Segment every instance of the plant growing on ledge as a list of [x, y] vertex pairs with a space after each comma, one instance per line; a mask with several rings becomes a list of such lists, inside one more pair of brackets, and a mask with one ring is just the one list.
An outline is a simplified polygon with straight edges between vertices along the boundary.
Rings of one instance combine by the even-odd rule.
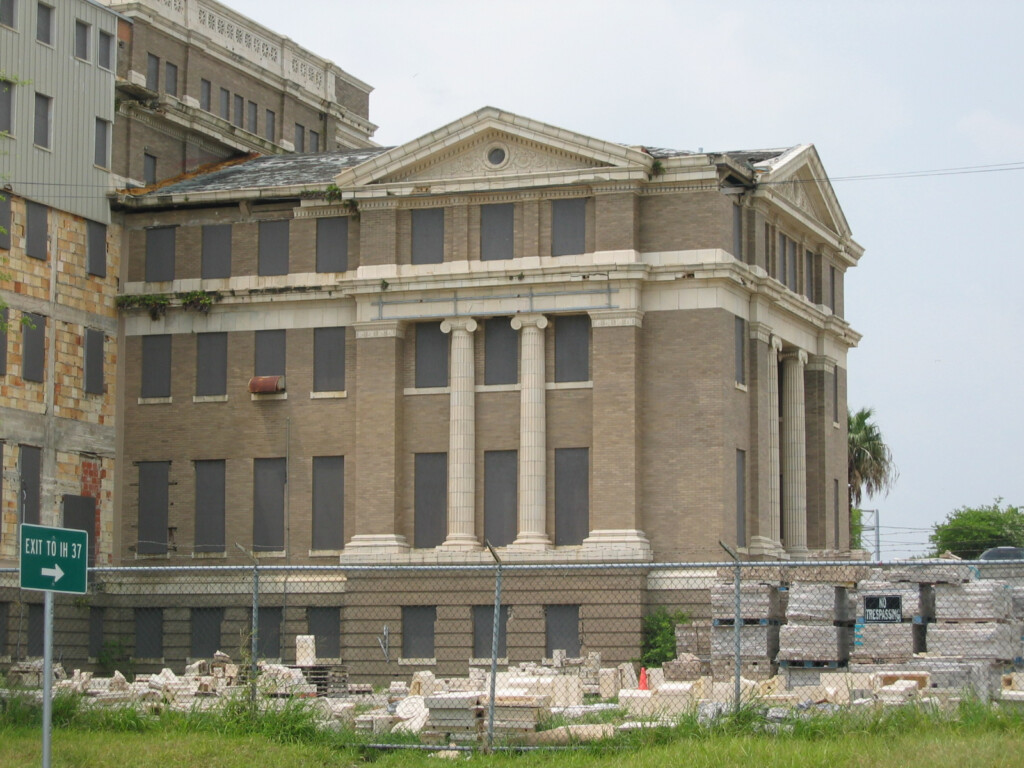
[[204, 314], [208, 313], [213, 304], [221, 298], [220, 293], [197, 290], [189, 292], [177, 294], [177, 298], [181, 300], [183, 309], [193, 309]]
[[323, 198], [328, 202], [339, 202], [342, 198], [342, 193], [340, 188], [336, 184], [332, 183], [327, 186], [323, 193]]
[[170, 297], [165, 294], [141, 294], [137, 295], [125, 295], [117, 297], [115, 303], [118, 309], [124, 310], [139, 309], [144, 309], [149, 312], [151, 319], [158, 320], [166, 313], [166, 309], [170, 304]]

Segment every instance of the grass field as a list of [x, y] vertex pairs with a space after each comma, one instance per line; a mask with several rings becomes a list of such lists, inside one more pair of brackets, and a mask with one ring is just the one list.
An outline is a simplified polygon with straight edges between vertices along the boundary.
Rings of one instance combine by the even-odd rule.
[[[786, 766], [881, 767], [923, 766], [929, 768], [1024, 766], [1024, 714], [1015, 710], [998, 710], [977, 702], [964, 705], [953, 717], [911, 708], [856, 715], [845, 714], [794, 721], [780, 732], [772, 733], [754, 709], [709, 725], [685, 719], [676, 729], [654, 729], [617, 738], [614, 742], [572, 749], [462, 756], [461, 760], [482, 766], [626, 768], [681, 766], [697, 768], [773, 768]], [[213, 714], [165, 714], [156, 718], [125, 710], [110, 712], [85, 711], [74, 702], [60, 702], [54, 711], [53, 764], [57, 768], [128, 767], [279, 768], [354, 766], [372, 762], [382, 766], [437, 766], [439, 761], [421, 750], [379, 750], [361, 746], [353, 733], [319, 730], [310, 712], [300, 705], [272, 715], [253, 716], [240, 708]], [[41, 765], [41, 736], [37, 710], [16, 704], [0, 712], [0, 767], [13, 768]]]

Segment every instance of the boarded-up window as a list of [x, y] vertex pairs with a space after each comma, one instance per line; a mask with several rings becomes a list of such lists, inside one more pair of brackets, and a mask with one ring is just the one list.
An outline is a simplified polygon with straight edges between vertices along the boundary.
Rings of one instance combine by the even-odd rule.
[[[11, 246], [11, 206], [9, 194], [4, 193], [0, 193], [0, 249], [9, 250]], [[0, 87], [4, 84], [0, 81]], [[2, 96], [2, 91], [0, 91], [0, 96]]]
[[108, 153], [110, 122], [96, 117], [95, 127], [94, 163], [101, 168], [109, 168], [109, 151]]
[[7, 347], [8, 339], [7, 335], [8, 313], [8, 308], [4, 307], [0, 309], [0, 376], [7, 374]]
[[258, 634], [257, 651], [259, 659], [279, 659], [281, 655], [281, 627], [283, 612], [282, 607], [268, 607], [260, 606], [258, 614], [257, 629]]
[[286, 458], [254, 459], [253, 502], [253, 551], [279, 551], [284, 549], [284, 503], [286, 480]]
[[345, 373], [345, 351], [346, 329], [342, 327], [314, 328], [314, 391], [344, 391], [346, 386]]
[[134, 608], [135, 640], [135, 658], [158, 659], [163, 658], [163, 641], [164, 625], [163, 609], [155, 607]]
[[106, 277], [107, 243], [107, 226], [93, 221], [87, 221], [87, 270], [90, 275], [101, 277]]
[[[492, 654], [494, 631], [494, 605], [472, 606], [473, 630], [473, 658], [490, 658]], [[502, 658], [507, 657], [507, 644], [506, 633], [509, 610], [509, 605], [501, 605], [499, 611], [497, 657]]]
[[53, 35], [53, 8], [40, 2], [37, 5], [37, 14], [36, 37], [37, 41], [48, 45], [52, 45]]
[[737, 546], [746, 546], [746, 451], [737, 449], [736, 454], [736, 537]]
[[497, 317], [486, 320], [484, 327], [485, 365], [484, 383], [488, 385], [513, 384], [518, 381], [518, 347], [519, 339], [517, 331], [512, 328], [510, 317]]
[[91, 394], [104, 394], [104, 335], [103, 330], [85, 329], [84, 340], [84, 368], [85, 392]]
[[255, 349], [254, 376], [284, 376], [286, 367], [286, 330], [280, 330], [255, 331]]
[[834, 367], [832, 377], [832, 415], [834, 423], [838, 423], [840, 410], [839, 405], [839, 371], [838, 367]]
[[87, 542], [88, 564], [90, 568], [95, 565], [95, 538], [97, 517], [96, 512], [96, 499], [88, 496], [64, 494], [62, 498], [63, 516], [63, 527], [73, 529], [86, 531], [87, 535]]
[[43, 382], [45, 374], [45, 353], [46, 317], [30, 313], [24, 313], [22, 327], [22, 378], [27, 381]]
[[154, 282], [170, 281], [174, 279], [175, 271], [175, 251], [176, 227], [157, 227], [146, 229], [145, 281]]
[[320, 138], [319, 133], [313, 130], [309, 130], [309, 152], [316, 153], [320, 151]]
[[412, 249], [411, 260], [413, 265], [442, 263], [444, 259], [444, 208], [439, 208], [412, 210]]
[[142, 365], [141, 398], [162, 398], [171, 396], [171, 346], [172, 338], [170, 334], [142, 336]]
[[104, 637], [104, 630], [105, 608], [98, 606], [90, 606], [89, 617], [88, 644], [88, 658], [97, 659], [103, 651]]
[[738, 261], [743, 261], [742, 236], [742, 209], [740, 205], [734, 203], [733, 208], [732, 235], [733, 240], [732, 251], [733, 255]]
[[436, 610], [436, 606], [404, 606], [402, 610], [402, 657], [410, 659], [427, 659], [434, 658]]
[[243, 96], [235, 94], [233, 99], [234, 103], [234, 124], [238, 127], [242, 127], [244, 123], [244, 111], [245, 101]]
[[44, 605], [39, 603], [33, 603], [28, 605], [27, 655], [31, 657], [40, 657], [44, 655], [45, 629], [45, 618]]
[[552, 217], [551, 230], [551, 256], [575, 255], [585, 253], [586, 198], [581, 198], [552, 201], [551, 210]]
[[13, 111], [15, 83], [4, 78], [0, 78], [0, 132], [11, 133], [13, 130]]
[[196, 368], [196, 396], [219, 396], [227, 393], [227, 350], [228, 336], [226, 332], [208, 332], [196, 334], [197, 345]]
[[555, 545], [580, 545], [589, 533], [589, 448], [563, 448], [555, 450]]
[[41, 468], [41, 448], [22, 444], [19, 448], [20, 502], [20, 519], [21, 523], [40, 524]]
[[442, 545], [447, 535], [447, 453], [416, 453], [415, 458], [414, 499], [414, 548], [430, 548]]
[[744, 319], [737, 316], [734, 320], [734, 373], [736, 383], [742, 384], [746, 384], [746, 371], [745, 360], [746, 338], [746, 323]]
[[837, 282], [837, 272], [835, 266], [830, 266], [829, 269], [829, 308], [832, 312], [836, 312]]
[[221, 632], [225, 609], [221, 607], [201, 607], [191, 609], [190, 615], [191, 633], [190, 656], [199, 659], [210, 659], [221, 647]]
[[27, 256], [42, 260], [47, 260], [48, 244], [48, 210], [45, 206], [26, 200], [26, 242], [25, 251]]
[[253, 134], [257, 134], [258, 124], [258, 107], [256, 103], [249, 101], [247, 104], [247, 121], [246, 130]]
[[418, 323], [416, 327], [416, 356], [415, 384], [416, 388], [439, 387], [448, 387], [449, 361], [449, 345], [448, 336], [441, 331], [440, 323]]
[[74, 39], [75, 57], [79, 59], [87, 61], [89, 58], [89, 49], [90, 25], [77, 19], [75, 22]]
[[[16, 15], [15, 10], [15, 0], [0, 0], [0, 24], [12, 28], [15, 26]], [[3, 655], [3, 648], [0, 644], [0, 655]]]
[[272, 142], [276, 140], [276, 116], [274, 111], [268, 109], [265, 113], [265, 125], [264, 132], [265, 138]]
[[174, 96], [178, 96], [178, 70], [177, 65], [167, 62], [165, 66], [165, 84], [164, 89], [167, 94]]
[[838, 550], [840, 546], [840, 524], [839, 489], [839, 479], [833, 479], [833, 510], [834, 544], [834, 548]]
[[300, 124], [295, 124], [294, 129], [294, 147], [296, 152], [305, 152], [305, 128]]
[[814, 255], [812, 251], [806, 249], [804, 264], [804, 295], [813, 302], [814, 298], [813, 283], [813, 269]]
[[156, 56], [152, 54], [147, 54], [147, 61], [146, 80], [145, 87], [151, 91], [155, 91], [159, 90], [160, 59]]
[[108, 70], [112, 69], [112, 62], [113, 58], [112, 54], [113, 36], [107, 32], [99, 31], [98, 44], [97, 60], [100, 67]]
[[53, 98], [39, 93], [35, 94], [34, 124], [33, 139], [36, 146], [43, 148], [50, 148], [50, 141]]
[[138, 462], [138, 539], [137, 550], [139, 554], [167, 554], [168, 520], [168, 490], [170, 462], [166, 461]]
[[230, 120], [230, 108], [231, 96], [230, 91], [222, 87], [219, 91], [219, 113], [221, 118], [227, 121]]
[[517, 531], [517, 486], [518, 474], [517, 451], [513, 450], [484, 451], [484, 509], [485, 539], [493, 546], [506, 546], [514, 542]]
[[232, 227], [229, 223], [219, 225], [206, 225], [202, 227], [201, 278], [206, 279], [222, 279], [231, 277], [231, 264], [232, 250], [231, 245]]
[[194, 552], [223, 552], [225, 548], [225, 505], [226, 497], [225, 474], [226, 464], [224, 460], [198, 460], [194, 462], [195, 478], [195, 491]]
[[580, 657], [581, 647], [579, 625], [579, 605], [546, 605], [544, 609], [545, 613], [546, 657], [552, 657], [555, 650], [565, 650], [567, 657]]
[[341, 657], [340, 638], [340, 609], [336, 607], [308, 607], [307, 612], [307, 623], [308, 633], [314, 636], [317, 658], [334, 659]]
[[321, 273], [326, 272], [342, 272], [348, 270], [348, 217], [329, 217], [317, 219], [316, 248], [316, 271]]
[[200, 88], [200, 103], [201, 109], [208, 112], [211, 111], [212, 95], [212, 83], [205, 79], [201, 79]]
[[144, 153], [143, 160], [143, 178], [144, 182], [147, 186], [155, 184], [157, 179], [157, 157], [148, 153]]
[[568, 315], [556, 317], [555, 322], [555, 382], [586, 381], [590, 379], [589, 359], [591, 322], [588, 315]]
[[289, 265], [289, 221], [265, 221], [259, 223], [258, 274], [262, 276], [283, 275], [288, 273]]
[[341, 549], [344, 545], [344, 456], [319, 456], [313, 458], [312, 469], [313, 489], [312, 550], [332, 550]]
[[480, 209], [480, 257], [482, 261], [514, 259], [514, 207], [512, 203], [506, 204], [483, 205]]

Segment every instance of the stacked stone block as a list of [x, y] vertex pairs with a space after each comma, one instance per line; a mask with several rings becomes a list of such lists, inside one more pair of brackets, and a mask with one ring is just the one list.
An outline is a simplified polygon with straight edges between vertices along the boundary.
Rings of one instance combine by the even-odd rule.
[[735, 629], [737, 621], [741, 624], [739, 652], [742, 676], [753, 679], [765, 679], [774, 675], [776, 671], [775, 661], [779, 646], [779, 626], [782, 613], [777, 585], [761, 583], [742, 583], [740, 589], [740, 615], [736, 613], [734, 583], [721, 583], [713, 586], [711, 592], [712, 625], [711, 632], [711, 671], [714, 678], [731, 678], [735, 672], [736, 640]]
[[779, 661], [784, 666], [836, 666], [845, 665], [849, 658], [850, 634], [855, 609], [847, 587], [831, 583], [796, 581], [789, 586], [785, 626], [781, 627]]
[[[857, 614], [851, 659], [863, 662], [901, 662], [911, 659], [915, 653], [924, 650], [920, 630], [915, 628], [923, 623], [929, 615], [927, 592], [922, 610], [922, 586], [916, 583], [904, 582], [891, 582], [878, 579], [858, 581], [857, 596]], [[893, 597], [900, 597], [901, 608], [899, 621], [874, 622], [868, 614], [866, 607], [876, 599], [885, 599], [888, 605]], [[891, 604], [887, 610], [895, 610]]]

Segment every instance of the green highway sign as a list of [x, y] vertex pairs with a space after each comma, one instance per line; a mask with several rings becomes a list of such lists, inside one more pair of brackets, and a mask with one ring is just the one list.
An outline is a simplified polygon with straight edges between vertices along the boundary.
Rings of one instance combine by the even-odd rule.
[[84, 594], [87, 590], [88, 534], [83, 530], [58, 528], [27, 524], [21, 524], [20, 529], [20, 587], [25, 589], [67, 593]]

